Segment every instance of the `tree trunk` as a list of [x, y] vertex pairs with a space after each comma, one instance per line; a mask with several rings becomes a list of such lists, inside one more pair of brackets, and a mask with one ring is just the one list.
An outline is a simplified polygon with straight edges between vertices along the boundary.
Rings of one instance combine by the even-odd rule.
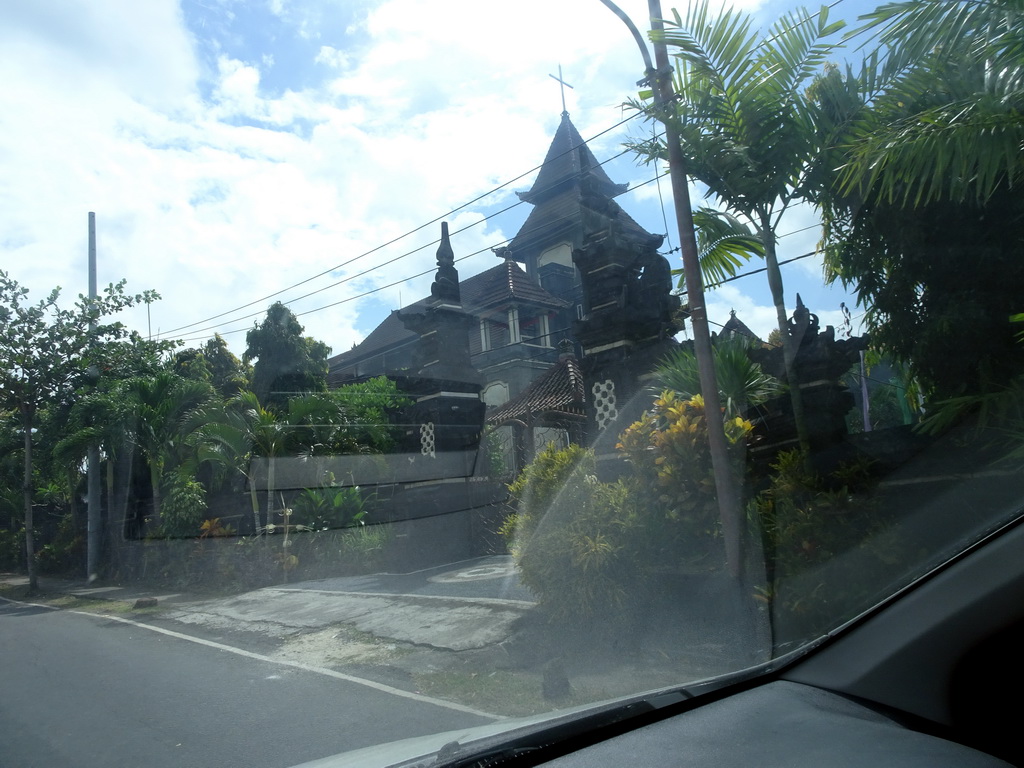
[[788, 329], [788, 319], [785, 303], [783, 282], [777, 258], [775, 238], [768, 213], [763, 211], [760, 214], [760, 228], [765, 250], [765, 260], [769, 286], [776, 311], [779, 331], [783, 346], [784, 365], [799, 445], [805, 456], [809, 456], [810, 445], [800, 385], [795, 366], [795, 361], [798, 349], [798, 341], [791, 338]]
[[273, 497], [275, 481], [275, 456], [271, 453], [268, 457], [267, 492], [267, 500], [266, 523], [268, 526], [272, 524], [273, 504]]
[[29, 594], [38, 592], [38, 579], [35, 558], [35, 551], [33, 509], [32, 499], [33, 493], [32, 483], [33, 465], [32, 442], [33, 418], [34, 414], [32, 409], [23, 406], [21, 412], [24, 437], [24, 466], [23, 491], [27, 569], [29, 581]]
[[257, 493], [254, 482], [254, 477], [250, 474], [243, 473], [246, 479], [247, 484], [249, 487], [249, 491], [254, 523], [254, 535], [258, 534], [260, 526], [260, 511]]
[[152, 461], [150, 463], [150, 471], [152, 490], [153, 514], [158, 524], [162, 524], [161, 511], [161, 503], [160, 482], [162, 474], [161, 468]]

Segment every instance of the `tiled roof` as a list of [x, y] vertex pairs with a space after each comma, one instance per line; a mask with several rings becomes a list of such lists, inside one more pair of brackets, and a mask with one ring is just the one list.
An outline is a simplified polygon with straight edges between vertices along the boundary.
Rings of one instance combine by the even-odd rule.
[[[460, 287], [463, 307], [466, 312], [475, 314], [483, 310], [497, 308], [504, 304], [517, 303], [555, 309], [567, 307], [568, 303], [552, 295], [531, 279], [515, 261], [508, 259], [500, 264], [461, 282]], [[416, 338], [418, 334], [407, 329], [395, 313], [391, 313], [359, 344], [353, 349], [330, 358], [328, 362], [330, 368], [334, 369]], [[429, 305], [429, 298], [423, 298], [403, 308], [403, 312], [423, 312]]]
[[551, 309], [559, 309], [569, 306], [569, 303], [554, 296], [529, 277], [525, 271], [512, 259], [506, 259], [502, 264], [465, 281], [461, 286], [464, 309], [472, 313], [514, 302], [540, 306]]
[[598, 188], [610, 198], [625, 191], [628, 186], [615, 184], [607, 175], [570, 120], [568, 113], [563, 112], [561, 121], [550, 146], [540, 171], [531, 189], [517, 195], [523, 200], [537, 205], [548, 197], [558, 194], [579, 178], [582, 173], [589, 171], [598, 183]]
[[486, 418], [489, 424], [499, 424], [514, 419], [523, 419], [533, 414], [552, 412], [580, 415], [584, 414], [585, 404], [585, 390], [583, 376], [578, 361], [572, 357], [564, 357], [534, 381], [519, 395], [500, 406]]

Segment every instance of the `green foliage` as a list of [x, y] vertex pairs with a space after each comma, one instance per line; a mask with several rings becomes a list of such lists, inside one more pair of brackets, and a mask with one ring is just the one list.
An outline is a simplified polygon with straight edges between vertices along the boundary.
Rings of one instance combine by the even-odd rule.
[[1024, 23], [1017, 0], [906, 0], [884, 4], [863, 18], [867, 21], [857, 34], [874, 36], [866, 45], [880, 45], [886, 56], [868, 58], [856, 78], [861, 102], [871, 106], [858, 112], [843, 140], [844, 159], [838, 180], [841, 191], [910, 209], [942, 200], [983, 204], [998, 188], [1017, 186], [1024, 177], [1020, 148], [1024, 139], [1024, 122], [1020, 118], [1024, 95]]
[[[753, 256], [764, 257], [765, 253], [764, 242], [748, 225], [731, 214], [706, 207], [702, 207], [692, 212], [701, 274], [706, 287], [713, 287], [736, 275], [739, 267]], [[679, 289], [685, 289], [685, 271], [681, 268], [671, 272], [679, 278]]]
[[25, 565], [24, 540], [24, 529], [8, 530], [0, 527], [0, 570], [9, 571], [19, 571], [24, 569]]
[[[672, 391], [665, 391], [654, 403], [652, 410], [624, 431], [617, 446], [634, 468], [629, 481], [631, 489], [643, 506], [667, 522], [659, 533], [660, 546], [677, 557], [699, 560], [707, 556], [710, 540], [719, 536], [719, 515], [703, 399], [699, 395], [680, 400]], [[738, 416], [727, 416], [724, 423], [726, 439], [733, 451], [732, 459], [738, 470], [742, 455], [739, 451], [752, 429], [752, 424]]]
[[[797, 450], [781, 454], [773, 465], [769, 487], [750, 503], [748, 513], [757, 517], [762, 535], [768, 582], [761, 592], [762, 598], [772, 601], [780, 637], [803, 636], [834, 624], [835, 620], [865, 607], [864, 603], [884, 580], [884, 575], [903, 560], [901, 549], [896, 539], [888, 535], [888, 522], [880, 506], [872, 501], [873, 481], [868, 460], [842, 465], [826, 478], [808, 473], [806, 459]], [[856, 551], [859, 555], [853, 568], [843, 566], [843, 555]], [[821, 576], [818, 569], [825, 566], [835, 569], [830, 576]], [[784, 589], [793, 580], [802, 581], [799, 589]]]
[[1024, 347], [1015, 344], [1013, 329], [1007, 318], [1017, 307], [1024, 288], [1024, 264], [1019, 257], [1020, 242], [1024, 242], [1024, 202], [1016, 192], [1000, 188], [982, 208], [972, 203], [934, 202], [909, 211], [882, 202], [861, 205], [857, 217], [843, 222], [831, 221], [829, 255], [832, 271], [846, 286], [855, 288], [859, 303], [867, 309], [865, 320], [874, 346], [886, 356], [908, 366], [931, 400], [994, 390], [1024, 370]]
[[266, 319], [249, 331], [246, 336], [247, 348], [243, 357], [245, 365], [256, 359], [252, 377], [252, 390], [264, 406], [282, 411], [286, 409], [288, 398], [300, 393], [326, 391], [327, 361], [331, 348], [320, 342], [303, 336], [303, 328], [294, 315], [284, 304], [277, 302], [268, 309]]
[[559, 450], [556, 445], [550, 444], [526, 467], [508, 488], [515, 503], [515, 517], [513, 525], [506, 525], [503, 529], [513, 544], [515, 540], [524, 541], [530, 537], [558, 496], [572, 499], [576, 495], [583, 496], [587, 485], [587, 477], [592, 477], [596, 469], [593, 452], [576, 445]]
[[370, 500], [365, 497], [358, 486], [343, 486], [327, 485], [322, 487], [305, 489], [294, 501], [291, 506], [293, 510], [293, 523], [305, 526], [315, 531], [325, 531], [365, 524], [365, 518], [370, 510]]
[[62, 515], [54, 540], [42, 546], [36, 556], [37, 562], [41, 572], [54, 574], [65, 574], [82, 570], [85, 551], [85, 540], [76, 523], [74, 515], [70, 512]]
[[[58, 306], [59, 289], [55, 289], [45, 298], [34, 304], [28, 301], [28, 290], [0, 270], [0, 410], [17, 413], [24, 441], [22, 446], [24, 463], [22, 486], [28, 490], [33, 486], [34, 460], [33, 454], [36, 415], [43, 406], [66, 403], [77, 385], [85, 383], [90, 377], [90, 353], [99, 342], [123, 337], [127, 333], [119, 322], [102, 322], [107, 317], [143, 299], [142, 295], [132, 297], [124, 294], [124, 282], [109, 286], [95, 299], [80, 298], [71, 310]], [[27, 491], [24, 498], [26, 554], [30, 591], [37, 588], [33, 515], [31, 496]], [[152, 299], [156, 294], [148, 293], [145, 298]]]
[[[490, 478], [499, 479], [508, 479], [511, 474], [511, 468], [506, 460], [505, 444], [502, 428], [490, 428], [484, 435], [483, 440], [484, 474]], [[506, 430], [511, 428], [506, 426]]]
[[1024, 46], [1024, 23], [1015, 0], [913, 1], [887, 3], [868, 15], [860, 34], [875, 34], [863, 44], [881, 47], [881, 54], [867, 57], [859, 71], [831, 69], [813, 85], [811, 94], [820, 107], [819, 134], [833, 138], [819, 159], [807, 189], [823, 214], [823, 243], [829, 274], [856, 290], [874, 346], [887, 356], [909, 366], [930, 401], [996, 391], [1024, 369], [1024, 352], [1015, 348], [1006, 318], [1024, 289], [1024, 269], [1018, 256], [1024, 232], [1024, 207], [1018, 189], [1024, 170], [1020, 148], [1024, 139]]
[[207, 510], [205, 487], [194, 478], [183, 472], [175, 472], [169, 474], [164, 481], [164, 496], [160, 511], [160, 535], [171, 537], [193, 537], [200, 533], [201, 523]]
[[[122, 426], [146, 459], [149, 469], [154, 512], [167, 535], [195, 535], [203, 514], [195, 510], [196, 491], [190, 487], [196, 482], [189, 475], [188, 468], [183, 465], [192, 453], [189, 434], [199, 429], [201, 422], [193, 418], [196, 413], [203, 413], [213, 398], [212, 388], [205, 382], [186, 379], [164, 370], [152, 377], [137, 377], [121, 383], [116, 390], [124, 405], [124, 419]], [[163, 518], [162, 493], [165, 482], [180, 498], [180, 504], [167, 519]]]
[[[759, 405], [774, 396], [782, 389], [777, 379], [763, 372], [759, 364], [752, 361], [747, 353], [750, 344], [740, 338], [720, 338], [716, 340], [713, 348], [716, 379], [720, 395], [728, 415], [735, 416], [744, 415], [750, 407]], [[700, 393], [699, 373], [696, 358], [691, 349], [681, 347], [670, 352], [655, 371], [659, 386], [672, 390], [682, 398], [689, 398]]]
[[[624, 432], [618, 448], [633, 465], [633, 472], [615, 484], [597, 481], [593, 452], [574, 446], [558, 451], [552, 446], [540, 453], [509, 488], [519, 509], [504, 522], [503, 533], [511, 538], [522, 582], [533, 591], [552, 617], [562, 620], [618, 620], [627, 617], [631, 609], [641, 610], [646, 587], [665, 572], [686, 569], [712, 569], [722, 564], [718, 515], [703, 406], [699, 396], [683, 402], [667, 391], [654, 403], [654, 410]], [[732, 445], [740, 445], [752, 427], [747, 421], [727, 419], [726, 434]]]
[[386, 453], [393, 449], [399, 429], [393, 425], [392, 415], [401, 408], [412, 403], [411, 398], [401, 394], [395, 382], [383, 375], [364, 382], [344, 385], [330, 391], [329, 395], [341, 408], [345, 418], [343, 426], [345, 436], [362, 452]]
[[[807, 174], [812, 162], [832, 140], [818, 129], [818, 105], [807, 96], [806, 88], [836, 47], [835, 36], [845, 23], [829, 21], [828, 6], [813, 14], [801, 9], [783, 16], [763, 36], [754, 30], [752, 17], [710, 0], [698, 0], [689, 4], [685, 19], [675, 11], [663, 30], [652, 32], [652, 37], [667, 44], [675, 60], [674, 88], [677, 96], [666, 115], [649, 101], [633, 104], [650, 116], [673, 124], [678, 131], [688, 174], [706, 186], [728, 211], [749, 223], [765, 258], [768, 282], [783, 343], [787, 381], [795, 381], [795, 349], [786, 329], [788, 321], [782, 274], [778, 263], [776, 227], [789, 205], [806, 197]], [[802, 446], [810, 444], [800, 387], [789, 388], [797, 434]], [[666, 155], [661, 139], [631, 145], [643, 157], [652, 162]]]
[[240, 360], [228, 349], [226, 341], [218, 334], [201, 348], [189, 348], [177, 352], [170, 361], [171, 370], [184, 378], [207, 382], [224, 398], [230, 398], [248, 386], [247, 370]]

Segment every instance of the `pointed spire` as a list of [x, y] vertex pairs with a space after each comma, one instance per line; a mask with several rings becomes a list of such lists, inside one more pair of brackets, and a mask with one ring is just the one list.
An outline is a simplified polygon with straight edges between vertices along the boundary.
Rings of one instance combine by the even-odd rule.
[[447, 303], [461, 305], [458, 271], [454, 268], [454, 253], [450, 243], [447, 221], [441, 223], [441, 238], [439, 247], [436, 253], [436, 258], [438, 267], [431, 289], [431, 295], [435, 303]]
[[517, 196], [523, 201], [536, 205], [579, 184], [584, 176], [592, 177], [595, 185], [608, 197], [613, 197], [626, 191], [628, 184], [616, 184], [611, 180], [572, 123], [567, 112], [563, 114], [540, 171], [530, 190], [526, 192], [517, 192]]

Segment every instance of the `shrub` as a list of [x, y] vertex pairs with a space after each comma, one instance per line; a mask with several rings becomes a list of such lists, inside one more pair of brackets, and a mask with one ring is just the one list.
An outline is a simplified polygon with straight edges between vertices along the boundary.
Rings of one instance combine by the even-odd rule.
[[324, 531], [361, 525], [369, 511], [369, 499], [365, 498], [358, 486], [341, 486], [327, 485], [321, 487], [305, 489], [292, 503], [292, 524], [306, 527], [315, 531]]
[[205, 487], [193, 477], [183, 472], [174, 472], [164, 481], [165, 497], [161, 506], [160, 535], [168, 538], [193, 537], [199, 533], [201, 524], [207, 510]]
[[[887, 578], [887, 574], [902, 561], [901, 546], [879, 504], [873, 500], [873, 481], [866, 460], [844, 464], [825, 478], [809, 473], [804, 455], [797, 450], [781, 454], [773, 465], [769, 487], [748, 506], [748, 514], [757, 515], [762, 533], [768, 583], [762, 590], [762, 598], [773, 603], [779, 638], [802, 637], [834, 624], [837, 618], [857, 612]], [[800, 584], [798, 590], [786, 587], [795, 580]]]
[[[667, 391], [654, 404], [653, 410], [624, 432], [618, 447], [636, 471], [616, 483], [597, 482], [593, 452], [574, 446], [558, 451], [553, 446], [540, 453], [509, 488], [518, 510], [507, 519], [502, 531], [513, 540], [512, 548], [524, 582], [553, 617], [565, 620], [617, 617], [628, 619], [629, 608], [639, 610], [648, 585], [669, 570], [717, 567], [722, 561], [717, 510], [703, 403], [698, 396], [685, 401]], [[751, 429], [750, 423], [736, 417], [727, 421], [726, 433], [733, 445], [741, 444]]]
[[[715, 550], [714, 540], [720, 538], [720, 522], [703, 399], [698, 395], [684, 400], [672, 391], [666, 391], [653, 403], [653, 409], [624, 431], [617, 446], [635, 469], [628, 481], [632, 491], [657, 521], [657, 542], [665, 562], [706, 560]], [[734, 449], [734, 460], [738, 465], [742, 458], [741, 448], [752, 429], [751, 423], [738, 416], [725, 419], [726, 438]]]
[[582, 484], [588, 476], [592, 476], [596, 470], [593, 452], [575, 445], [559, 450], [555, 444], [549, 444], [520, 474], [516, 480], [508, 486], [514, 502], [514, 510], [506, 520], [501, 530], [508, 540], [513, 552], [532, 535], [536, 527], [558, 496], [572, 498], [583, 494]]

